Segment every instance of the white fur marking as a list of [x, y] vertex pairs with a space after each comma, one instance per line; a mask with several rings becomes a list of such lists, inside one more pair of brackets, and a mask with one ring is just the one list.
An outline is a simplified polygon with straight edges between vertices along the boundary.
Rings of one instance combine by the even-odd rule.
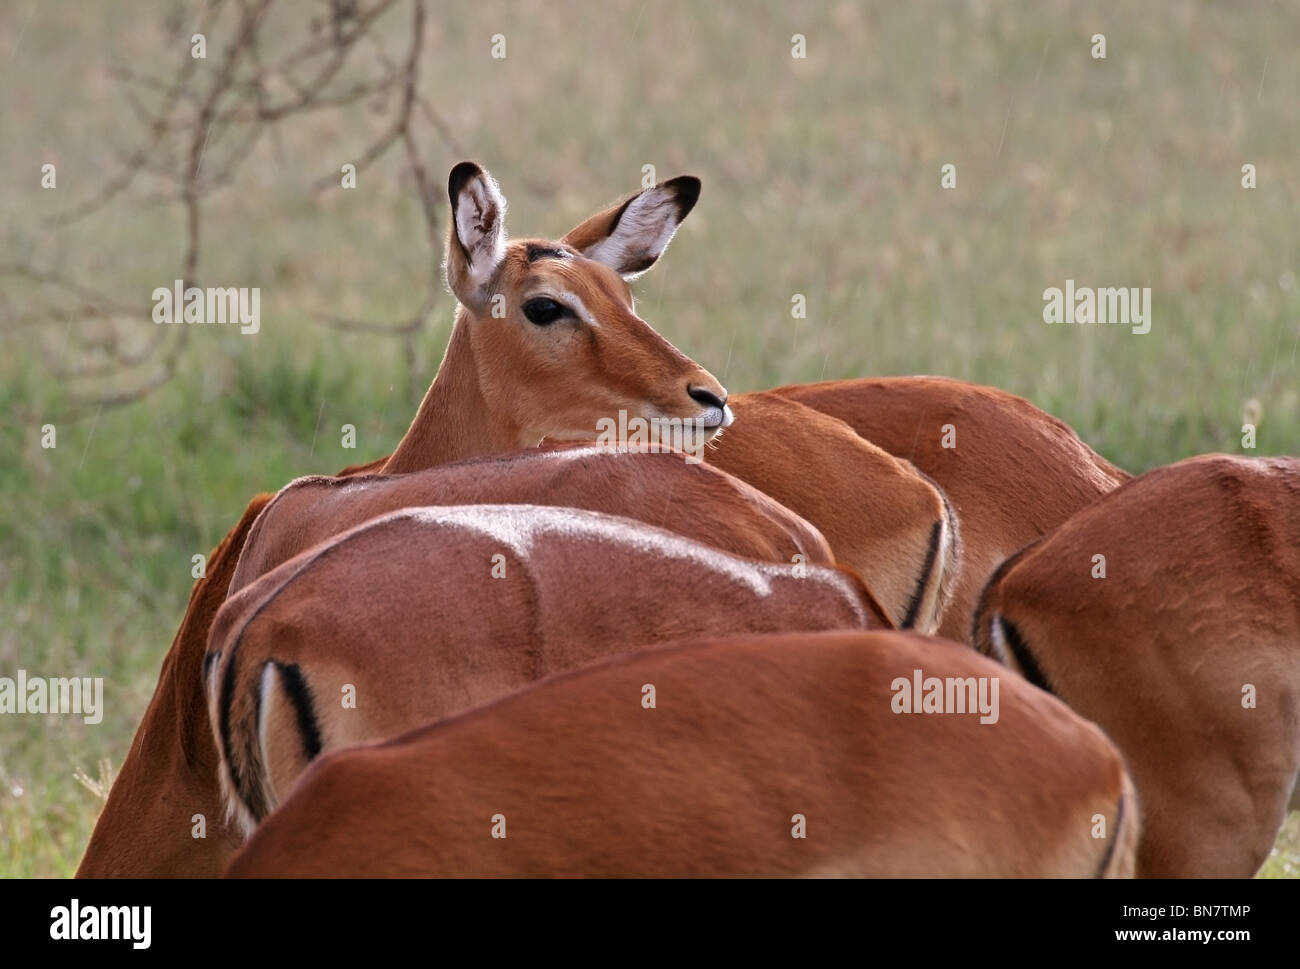
[[271, 771], [267, 758], [267, 730], [269, 701], [274, 691], [276, 676], [275, 662], [268, 661], [264, 666], [259, 686], [259, 703], [257, 732], [262, 761], [264, 767], [262, 780], [267, 792], [270, 806], [275, 807], [275, 798], [270, 786]]
[[614, 516], [580, 509], [525, 505], [463, 505], [457, 506], [408, 508], [373, 520], [371, 525], [402, 518], [431, 525], [461, 527], [490, 537], [507, 545], [520, 554], [526, 554], [533, 541], [550, 533], [598, 540], [605, 538], [640, 550], [653, 552], [726, 575], [763, 598], [771, 594], [771, 577], [787, 575], [788, 566], [748, 561], [667, 531]]
[[[471, 282], [477, 288], [485, 286], [504, 257], [506, 246], [505, 217], [507, 204], [494, 179], [486, 173], [470, 179], [460, 193], [456, 213], [457, 235], [469, 256], [468, 270]], [[487, 216], [492, 216], [488, 231], [483, 230], [481, 223]]]
[[567, 290], [557, 290], [558, 301], [572, 309], [585, 323], [594, 328], [599, 326], [598, 322], [578, 296]]
[[991, 619], [990, 634], [990, 639], [995, 658], [1003, 665], [1018, 672], [1018, 666], [1011, 662], [1011, 655], [1004, 638], [1002, 627], [1002, 617], [995, 612]]
[[611, 267], [628, 279], [634, 278], [648, 270], [649, 266], [633, 271], [626, 269], [651, 257], [657, 260], [666, 249], [678, 226], [676, 196], [670, 192], [656, 186], [640, 194], [631, 201], [624, 211], [617, 227], [611, 235], [589, 247], [583, 255]]

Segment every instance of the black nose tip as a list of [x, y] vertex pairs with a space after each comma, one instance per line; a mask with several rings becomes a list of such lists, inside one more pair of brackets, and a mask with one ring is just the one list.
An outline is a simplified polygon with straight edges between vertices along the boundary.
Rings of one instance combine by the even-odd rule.
[[688, 393], [691, 398], [703, 405], [720, 409], [725, 408], [727, 397], [726, 391], [723, 389], [721, 397], [707, 388], [688, 386]]

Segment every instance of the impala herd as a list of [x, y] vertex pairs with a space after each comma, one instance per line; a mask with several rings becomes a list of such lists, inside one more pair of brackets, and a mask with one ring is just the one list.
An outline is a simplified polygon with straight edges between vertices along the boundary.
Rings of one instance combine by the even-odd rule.
[[[930, 376], [833, 381], [735, 396], [637, 315], [628, 281], [652, 267], [698, 199], [701, 183], [688, 175], [665, 181], [589, 218], [560, 239], [507, 239], [505, 199], [487, 172], [467, 161], [451, 170], [446, 279], [459, 304], [444, 362], [392, 456], [257, 496], [208, 561], [81, 863], [79, 876], [596, 875], [1166, 876], [1254, 874], [1300, 793], [1300, 460], [1201, 456], [1133, 478], [1091, 451], [1067, 425], [1000, 390]], [[694, 427], [704, 464], [667, 449], [593, 443], [599, 423], [620, 415]], [[997, 713], [983, 717], [960, 701], [992, 683]], [[900, 704], [925, 677], [940, 693]]]

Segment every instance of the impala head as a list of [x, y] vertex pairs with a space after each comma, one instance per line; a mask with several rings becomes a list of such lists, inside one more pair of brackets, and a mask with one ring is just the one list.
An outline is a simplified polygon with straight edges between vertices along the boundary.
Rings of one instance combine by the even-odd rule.
[[451, 171], [449, 182], [452, 222], [446, 262], [447, 284], [465, 309], [457, 325], [467, 326], [481, 395], [494, 416], [518, 432], [520, 445], [529, 446], [543, 439], [592, 439], [602, 419], [637, 418], [652, 422], [665, 419], [700, 420], [709, 437], [732, 421], [726, 391], [716, 378], [673, 346], [635, 313], [629, 282], [655, 264], [699, 196], [700, 180], [687, 175], [667, 180], [587, 219], [559, 240], [535, 239], [508, 240], [505, 229], [506, 202], [491, 175], [472, 162], [462, 162]]

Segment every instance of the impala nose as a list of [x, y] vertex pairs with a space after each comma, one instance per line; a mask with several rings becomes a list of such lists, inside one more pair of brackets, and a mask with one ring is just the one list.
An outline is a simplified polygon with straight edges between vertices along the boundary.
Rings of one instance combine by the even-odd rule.
[[727, 394], [724, 388], [718, 388], [722, 391], [721, 396], [706, 387], [687, 386], [688, 394], [692, 399], [705, 406], [716, 408], [721, 411], [726, 407]]
[[726, 390], [720, 385], [716, 385], [716, 390], [703, 386], [694, 386], [688, 385], [687, 390], [689, 396], [706, 409], [698, 418], [710, 436], [717, 431], [730, 425], [734, 418], [731, 410], [726, 404], [728, 397]]

